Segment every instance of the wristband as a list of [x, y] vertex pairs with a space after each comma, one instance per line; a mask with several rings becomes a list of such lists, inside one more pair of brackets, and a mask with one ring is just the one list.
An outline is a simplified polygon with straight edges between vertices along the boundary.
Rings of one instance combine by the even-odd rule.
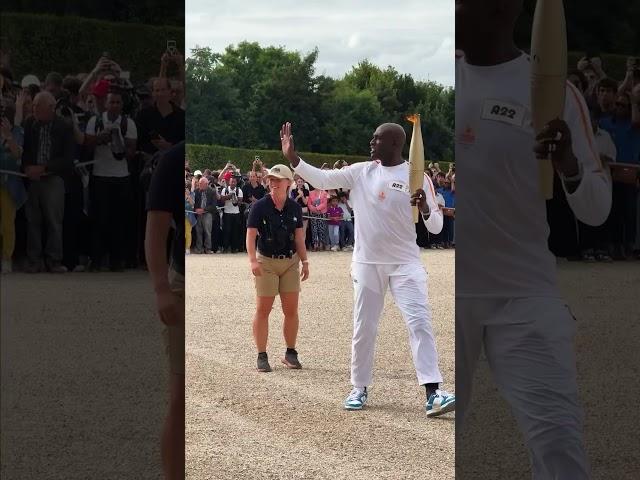
[[423, 220], [425, 220], [425, 221], [430, 217], [431, 211], [428, 205], [427, 203], [426, 208], [427, 206], [427, 212], [421, 211], [420, 212], [422, 216]]
[[302, 260], [302, 263], [305, 264], [306, 263], [307, 264], [310, 262], [307, 260]]

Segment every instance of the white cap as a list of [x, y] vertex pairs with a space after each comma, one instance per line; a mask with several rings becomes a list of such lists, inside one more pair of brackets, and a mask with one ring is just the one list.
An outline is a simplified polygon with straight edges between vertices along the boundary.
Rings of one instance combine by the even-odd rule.
[[41, 86], [41, 83], [37, 76], [36, 76], [32, 74], [28, 74], [22, 78], [21, 85], [22, 89], [30, 86], [31, 85], [35, 85], [39, 87]]
[[194, 176], [202, 176], [202, 172], [200, 170], [196, 170], [194, 173]]

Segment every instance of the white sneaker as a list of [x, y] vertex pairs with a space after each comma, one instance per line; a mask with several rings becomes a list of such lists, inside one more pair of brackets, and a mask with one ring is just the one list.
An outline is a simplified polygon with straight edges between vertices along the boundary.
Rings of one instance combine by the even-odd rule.
[[365, 406], [368, 396], [367, 392], [366, 387], [363, 389], [357, 388], [353, 388], [345, 401], [344, 408], [348, 410], [361, 410]]
[[191, 251], [190, 253], [190, 249], [186, 249], [185, 251], [185, 255], [190, 255]]
[[332, 251], [334, 252], [339, 251], [339, 247], [337, 246], [332, 246], [331, 248], [331, 252]]
[[426, 413], [428, 417], [435, 417], [455, 410], [455, 395], [439, 389], [429, 397], [425, 405]]
[[12, 264], [11, 260], [2, 260], [1, 265], [1, 273], [3, 274], [7, 274], [12, 273]]

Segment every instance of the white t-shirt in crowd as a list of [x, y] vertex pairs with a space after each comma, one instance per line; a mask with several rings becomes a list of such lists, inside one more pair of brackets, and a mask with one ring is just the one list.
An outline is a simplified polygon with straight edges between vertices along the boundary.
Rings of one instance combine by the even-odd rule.
[[241, 189], [236, 186], [234, 190], [232, 187], [224, 187], [222, 191], [221, 195], [224, 196], [235, 193], [237, 197], [236, 201], [234, 206], [232, 199], [226, 200], [224, 204], [224, 213], [231, 214], [235, 214], [240, 213], [240, 208], [239, 206], [243, 198], [243, 193]]
[[[455, 156], [459, 174], [456, 178], [456, 296], [505, 298], [559, 295], [556, 285], [556, 260], [548, 248], [549, 227], [546, 216], [546, 204], [539, 187], [539, 163], [534, 154], [535, 135], [531, 122], [530, 96], [531, 68], [529, 57], [524, 54], [513, 60], [496, 66], [474, 66], [467, 63], [464, 57], [456, 59]], [[583, 177], [576, 191], [567, 195], [567, 201], [577, 217], [586, 224], [599, 225], [607, 219], [611, 205], [611, 183], [602, 166], [596, 148], [588, 111], [582, 95], [572, 84], [567, 83], [564, 118], [572, 132], [572, 148], [582, 169]]]
[[[126, 158], [118, 160], [113, 157], [110, 143], [96, 146], [94, 156], [93, 175], [103, 177], [125, 177], [129, 175], [128, 166]], [[114, 125], [118, 128], [118, 134], [124, 143], [122, 137], [121, 128], [122, 116], [118, 116], [113, 122], [109, 120], [107, 113], [102, 113], [103, 130], [98, 133], [111, 130]], [[135, 123], [131, 118], [127, 117], [126, 139], [137, 140], [137, 129]], [[85, 132], [87, 135], [96, 136], [96, 118], [94, 115], [88, 122]]]
[[348, 207], [352, 206], [349, 202], [345, 203], [341, 202], [337, 205], [342, 209], [343, 213], [342, 218], [345, 221], [352, 221], [352, 217]]
[[[349, 202], [352, 206], [355, 219], [355, 243], [353, 257], [353, 262], [375, 264], [408, 264], [420, 262], [419, 248], [416, 242], [416, 230], [413, 222], [409, 186], [409, 164], [405, 163], [392, 167], [383, 167], [379, 161], [360, 162], [341, 169], [323, 170], [311, 166], [301, 160], [295, 171], [316, 188], [328, 190], [341, 188], [350, 190]], [[441, 232], [443, 221], [442, 212], [436, 203], [434, 189], [431, 181], [426, 175], [423, 185], [431, 215], [424, 223], [430, 232], [437, 233]]]
[[610, 134], [605, 130], [599, 128], [596, 132], [595, 137], [596, 148], [599, 153], [608, 157], [615, 162], [617, 154], [617, 150], [613, 141]]

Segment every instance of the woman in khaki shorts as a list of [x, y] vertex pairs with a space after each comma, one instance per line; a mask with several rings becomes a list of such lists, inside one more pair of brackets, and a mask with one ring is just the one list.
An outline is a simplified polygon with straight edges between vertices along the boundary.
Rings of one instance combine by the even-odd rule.
[[[298, 306], [300, 283], [308, 278], [309, 274], [301, 207], [287, 194], [294, 178], [291, 170], [286, 165], [276, 165], [269, 170], [267, 177], [270, 193], [253, 204], [247, 223], [246, 246], [256, 287], [256, 311], [253, 321], [253, 336], [258, 351], [257, 368], [261, 373], [271, 371], [266, 350], [268, 335], [268, 320], [276, 295], [280, 295], [284, 319], [283, 332], [287, 348], [282, 362], [289, 368], [298, 369], [302, 367], [298, 359], [295, 347], [299, 321]], [[302, 261], [302, 270], [298, 269]]]

